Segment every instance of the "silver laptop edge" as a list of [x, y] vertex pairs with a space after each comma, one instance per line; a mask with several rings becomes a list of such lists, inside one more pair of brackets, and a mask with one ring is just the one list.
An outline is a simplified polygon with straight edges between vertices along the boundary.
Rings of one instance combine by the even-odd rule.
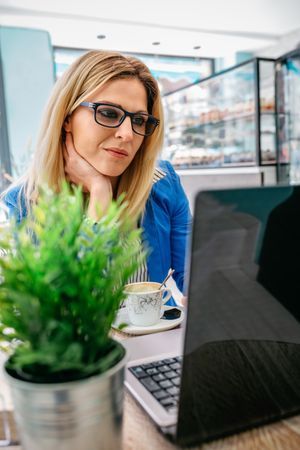
[[128, 339], [123, 343], [127, 351], [127, 356], [129, 360], [125, 376], [125, 386], [143, 408], [157, 425], [158, 427], [162, 428], [176, 425], [177, 421], [177, 411], [167, 412], [151, 394], [147, 390], [133, 374], [129, 371], [129, 367], [137, 365], [150, 363], [161, 359], [172, 358], [183, 354], [184, 327], [180, 327], [166, 332], [146, 335]]

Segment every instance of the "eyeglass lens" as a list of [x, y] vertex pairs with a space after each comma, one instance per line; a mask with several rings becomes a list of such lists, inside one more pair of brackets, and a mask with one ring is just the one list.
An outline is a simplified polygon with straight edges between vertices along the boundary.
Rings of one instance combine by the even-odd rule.
[[[95, 117], [97, 123], [104, 126], [111, 127], [117, 127], [121, 123], [123, 118], [125, 114], [122, 110], [117, 107], [108, 105], [98, 105], [96, 110]], [[150, 135], [154, 130], [156, 126], [156, 121], [150, 116], [144, 113], [137, 113], [130, 117], [133, 130], [137, 133], [143, 135]]]

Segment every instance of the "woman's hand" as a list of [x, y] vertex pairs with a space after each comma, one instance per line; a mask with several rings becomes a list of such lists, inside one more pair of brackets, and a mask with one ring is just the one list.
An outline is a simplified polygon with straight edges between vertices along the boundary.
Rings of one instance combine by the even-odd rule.
[[87, 161], [76, 151], [73, 141], [72, 133], [68, 132], [67, 131], [64, 151], [65, 171], [68, 180], [73, 183], [77, 185], [81, 185], [84, 192], [91, 192], [92, 189], [96, 187], [104, 187], [110, 184], [110, 179], [100, 173]]
[[181, 305], [186, 306], [187, 306], [188, 299], [187, 296], [182, 296], [181, 299]]
[[[112, 200], [113, 194], [110, 179], [99, 172], [76, 151], [71, 133], [67, 131], [64, 151], [65, 171], [66, 177], [69, 181], [77, 185], [81, 185], [84, 192], [88, 192], [90, 196], [89, 204], [87, 212], [90, 217], [94, 220], [99, 220], [100, 216], [104, 214]], [[100, 207], [101, 213], [99, 210]]]

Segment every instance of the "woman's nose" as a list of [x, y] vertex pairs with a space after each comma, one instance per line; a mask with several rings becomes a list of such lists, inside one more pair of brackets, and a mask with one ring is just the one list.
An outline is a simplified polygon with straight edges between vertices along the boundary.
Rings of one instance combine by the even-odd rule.
[[122, 124], [116, 129], [116, 137], [122, 138], [123, 140], [128, 141], [132, 140], [133, 138], [133, 133], [131, 121], [130, 117], [126, 117]]

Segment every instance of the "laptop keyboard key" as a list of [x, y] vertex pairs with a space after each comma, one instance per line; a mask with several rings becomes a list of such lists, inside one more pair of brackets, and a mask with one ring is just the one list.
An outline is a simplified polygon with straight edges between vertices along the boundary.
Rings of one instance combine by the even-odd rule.
[[173, 378], [177, 377], [177, 373], [173, 371], [168, 371], [170, 372], [165, 372], [164, 374], [167, 378], [171, 379], [169, 378]]
[[136, 366], [134, 367], [130, 367], [130, 371], [139, 379], [143, 377], [146, 377], [147, 375], [147, 374], [140, 366]]
[[176, 405], [176, 401], [171, 397], [168, 397], [164, 398], [160, 400], [160, 404], [166, 408], [169, 407], [174, 406]]
[[171, 364], [176, 362], [177, 361], [173, 358], [167, 358], [169, 359], [164, 359], [162, 362], [165, 364]]
[[164, 380], [166, 381], [162, 381], [158, 384], [162, 387], [161, 388], [167, 389], [166, 388], [172, 387], [172, 382], [169, 380]]
[[174, 362], [176, 363], [170, 364], [170, 368], [173, 370], [179, 369], [181, 368], [181, 364], [178, 362]]
[[150, 376], [152, 376], [157, 374], [160, 372], [155, 368], [150, 368], [146, 370], [146, 373]]
[[168, 401], [165, 405], [161, 403], [166, 399], [161, 399], [163, 400], [160, 400], [161, 405], [170, 413], [177, 413], [178, 411], [178, 406], [176, 402], [175, 404], [173, 399], [172, 403], [168, 403], [171, 401], [169, 399]]
[[150, 368], [153, 367], [152, 363], [146, 363], [148, 364], [143, 364], [141, 365], [142, 369], [144, 369], [145, 370]]
[[176, 386], [180, 386], [180, 377], [175, 377], [177, 378], [172, 378], [172, 380], [171, 380], [174, 385]]
[[160, 389], [160, 386], [154, 381], [149, 377], [145, 377], [147, 378], [141, 378], [140, 381], [146, 388], [146, 389], [150, 391], [151, 393]]
[[[167, 391], [170, 395], [174, 396], [179, 394], [179, 390], [176, 386], [172, 386], [172, 387], [167, 389]], [[143, 379], [140, 381], [143, 382]]]
[[165, 364], [161, 361], [154, 361], [152, 364], [153, 367], [157, 367], [162, 366]]
[[164, 365], [163, 361], [155, 361], [157, 362], [153, 362], [152, 365], [154, 367], [158, 367]]
[[163, 365], [163, 366], [158, 367], [158, 370], [163, 373], [164, 372], [168, 372], [170, 370], [168, 366], [167, 365]]
[[167, 392], [163, 390], [158, 390], [160, 391], [155, 391], [153, 394], [154, 397], [158, 400], [168, 397], [168, 393]]
[[166, 380], [166, 378], [163, 373], [159, 373], [159, 374], [153, 376], [152, 379], [157, 382]]

